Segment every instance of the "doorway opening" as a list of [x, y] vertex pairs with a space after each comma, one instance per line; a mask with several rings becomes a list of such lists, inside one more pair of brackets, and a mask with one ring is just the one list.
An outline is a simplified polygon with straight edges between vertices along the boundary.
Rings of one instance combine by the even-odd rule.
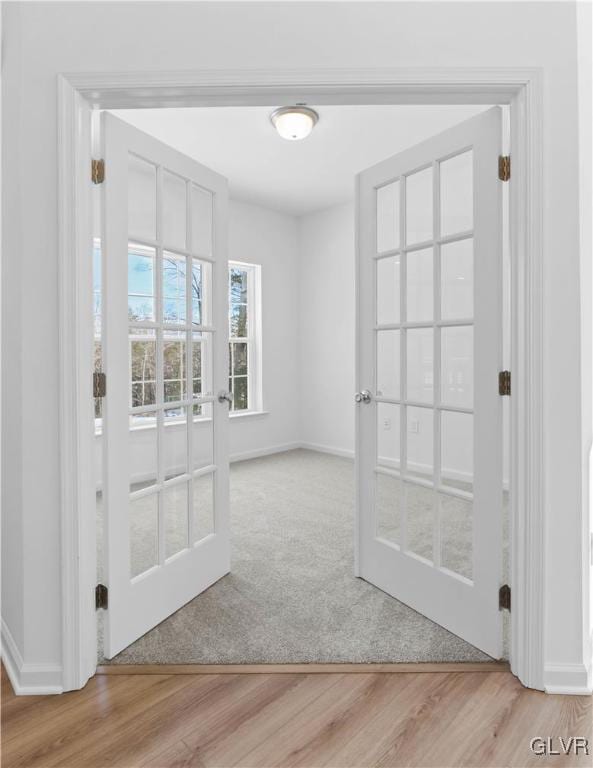
[[[486, 110], [487, 106], [316, 106], [322, 118], [309, 139], [291, 144], [275, 135], [267, 119], [268, 108], [114, 110], [115, 116], [230, 179], [228, 270], [228, 368], [232, 557], [232, 571], [112, 659], [112, 663], [253, 663], [445, 661], [490, 661], [491, 657], [368, 582], [354, 576], [355, 443], [355, 225], [354, 178], [357, 173]], [[135, 464], [133, 493], [139, 493], [130, 552], [134, 579], [158, 564], [158, 536], [172, 558], [187, 545], [187, 522], [178, 512], [188, 499], [173, 500], [171, 522], [160, 518], [144, 489], [150, 485], [150, 469], [142, 464], [156, 454], [156, 422], [131, 425], [129, 450]], [[451, 520], [445, 565], [465, 577], [474, 526], [463, 495], [472, 482], [472, 445], [462, 426], [446, 449], [454, 452], [447, 467], [450, 485], [461, 490], [448, 510]], [[430, 561], [434, 512], [426, 482], [412, 482], [406, 490], [408, 541], [413, 554]], [[156, 364], [144, 333], [129, 334], [129, 389], [133, 407], [143, 406], [157, 385]], [[434, 434], [421, 399], [408, 408], [406, 430], [411, 469], [420, 481], [432, 465]], [[146, 283], [150, 255], [139, 241], [128, 254], [128, 320], [142, 315], [152, 298]], [[163, 386], [173, 403], [190, 371], [178, 330], [163, 335]], [[417, 270], [408, 269], [408, 295], [422, 314], [434, 296], [433, 260], [415, 259]], [[182, 406], [165, 409], [169, 482], [175, 473], [187, 419]], [[468, 385], [467, 340], [453, 340], [447, 373], [450, 388], [462, 400]], [[173, 251], [163, 259], [163, 311], [179, 312], [179, 261]], [[206, 536], [214, 530], [213, 490], [206, 474], [197, 483], [196, 526]], [[96, 438], [98, 500], [99, 583], [103, 580], [102, 425], [98, 421]], [[500, 318], [504, 367], [508, 369], [508, 252], [502, 254], [503, 313]], [[430, 387], [433, 355], [420, 345], [418, 353], [420, 386]], [[378, 424], [380, 442], [401, 434], [401, 424], [385, 413]], [[97, 186], [96, 275], [102, 275], [100, 190]], [[464, 300], [462, 257], [461, 270], [452, 275], [452, 305]], [[206, 391], [207, 365], [190, 372], [194, 391]], [[385, 471], [378, 494], [393, 498], [393, 478]], [[101, 283], [97, 278], [95, 306], [101, 316]], [[200, 360], [207, 361], [208, 342], [200, 339]], [[98, 336], [96, 364], [101, 367], [101, 340]], [[508, 469], [500, 497], [508, 497]], [[179, 447], [172, 435], [180, 430]]]

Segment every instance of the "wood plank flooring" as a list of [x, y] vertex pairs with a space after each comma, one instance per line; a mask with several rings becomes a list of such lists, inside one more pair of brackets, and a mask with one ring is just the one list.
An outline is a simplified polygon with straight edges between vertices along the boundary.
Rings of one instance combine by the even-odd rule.
[[130, 674], [111, 672], [95, 676], [83, 690], [56, 696], [15, 697], [3, 668], [2, 673], [2, 768], [100, 768], [262, 767], [306, 766], [359, 767], [422, 766], [440, 768], [468, 766], [592, 766], [593, 758], [584, 754], [537, 756], [529, 750], [532, 737], [553, 737], [556, 750], [560, 751], [558, 737], [582, 736], [589, 739], [589, 751], [593, 745], [591, 697], [552, 696], [526, 689], [507, 671], [402, 671], [237, 673]]

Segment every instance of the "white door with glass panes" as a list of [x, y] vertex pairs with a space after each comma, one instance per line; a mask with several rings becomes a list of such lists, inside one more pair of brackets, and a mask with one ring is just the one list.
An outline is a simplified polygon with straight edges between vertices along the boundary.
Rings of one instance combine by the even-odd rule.
[[502, 653], [502, 633], [498, 599], [502, 570], [502, 407], [497, 385], [502, 356], [501, 263], [501, 183], [498, 177], [498, 157], [501, 150], [501, 111], [497, 106], [361, 173], [358, 178], [358, 343], [357, 392], [358, 575], [497, 659]]
[[226, 179], [106, 112], [101, 119], [106, 174], [103, 186], [103, 305], [102, 340], [107, 392], [103, 405], [103, 454], [105, 522], [105, 570], [109, 596], [105, 633], [105, 656], [109, 659], [230, 571], [228, 469], [228, 274], [226, 249], [228, 193]]

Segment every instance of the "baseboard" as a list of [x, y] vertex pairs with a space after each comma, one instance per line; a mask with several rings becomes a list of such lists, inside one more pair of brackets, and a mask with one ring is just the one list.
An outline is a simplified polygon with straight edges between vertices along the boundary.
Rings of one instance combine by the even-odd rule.
[[339, 448], [315, 443], [306, 442], [302, 442], [298, 444], [300, 448], [333, 455], [348, 458], [354, 458], [354, 451], [352, 450]]
[[35, 664], [25, 663], [10, 631], [3, 618], [1, 624], [2, 660], [13, 688], [16, 695], [36, 695], [55, 694], [63, 692], [62, 677], [62, 666], [53, 664]]
[[546, 664], [544, 670], [544, 689], [547, 693], [554, 694], [577, 695], [589, 695], [593, 694], [592, 673], [591, 667], [584, 664]]
[[297, 449], [303, 447], [302, 443], [296, 441], [294, 442], [274, 445], [265, 448], [261, 448], [243, 452], [231, 453], [230, 458], [230, 462], [233, 463], [261, 457]]

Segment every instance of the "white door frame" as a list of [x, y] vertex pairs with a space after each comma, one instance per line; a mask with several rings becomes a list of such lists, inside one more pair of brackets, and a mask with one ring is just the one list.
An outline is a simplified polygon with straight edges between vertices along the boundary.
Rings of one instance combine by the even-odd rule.
[[91, 151], [90, 128], [92, 108], [115, 108], [274, 105], [296, 102], [325, 104], [508, 104], [511, 108], [512, 177], [510, 182], [512, 395], [510, 440], [511, 486], [511, 579], [513, 595], [510, 657], [512, 670], [527, 687], [543, 689], [544, 586], [545, 560], [542, 376], [543, 349], [542, 232], [542, 74], [540, 69], [486, 68], [317, 70], [265, 70], [115, 73], [77, 73], [58, 76], [59, 347], [60, 401], [61, 533], [63, 690], [80, 689], [96, 670], [96, 620], [93, 597], [96, 578], [95, 483], [93, 472], [92, 326], [92, 290], [90, 170]]

